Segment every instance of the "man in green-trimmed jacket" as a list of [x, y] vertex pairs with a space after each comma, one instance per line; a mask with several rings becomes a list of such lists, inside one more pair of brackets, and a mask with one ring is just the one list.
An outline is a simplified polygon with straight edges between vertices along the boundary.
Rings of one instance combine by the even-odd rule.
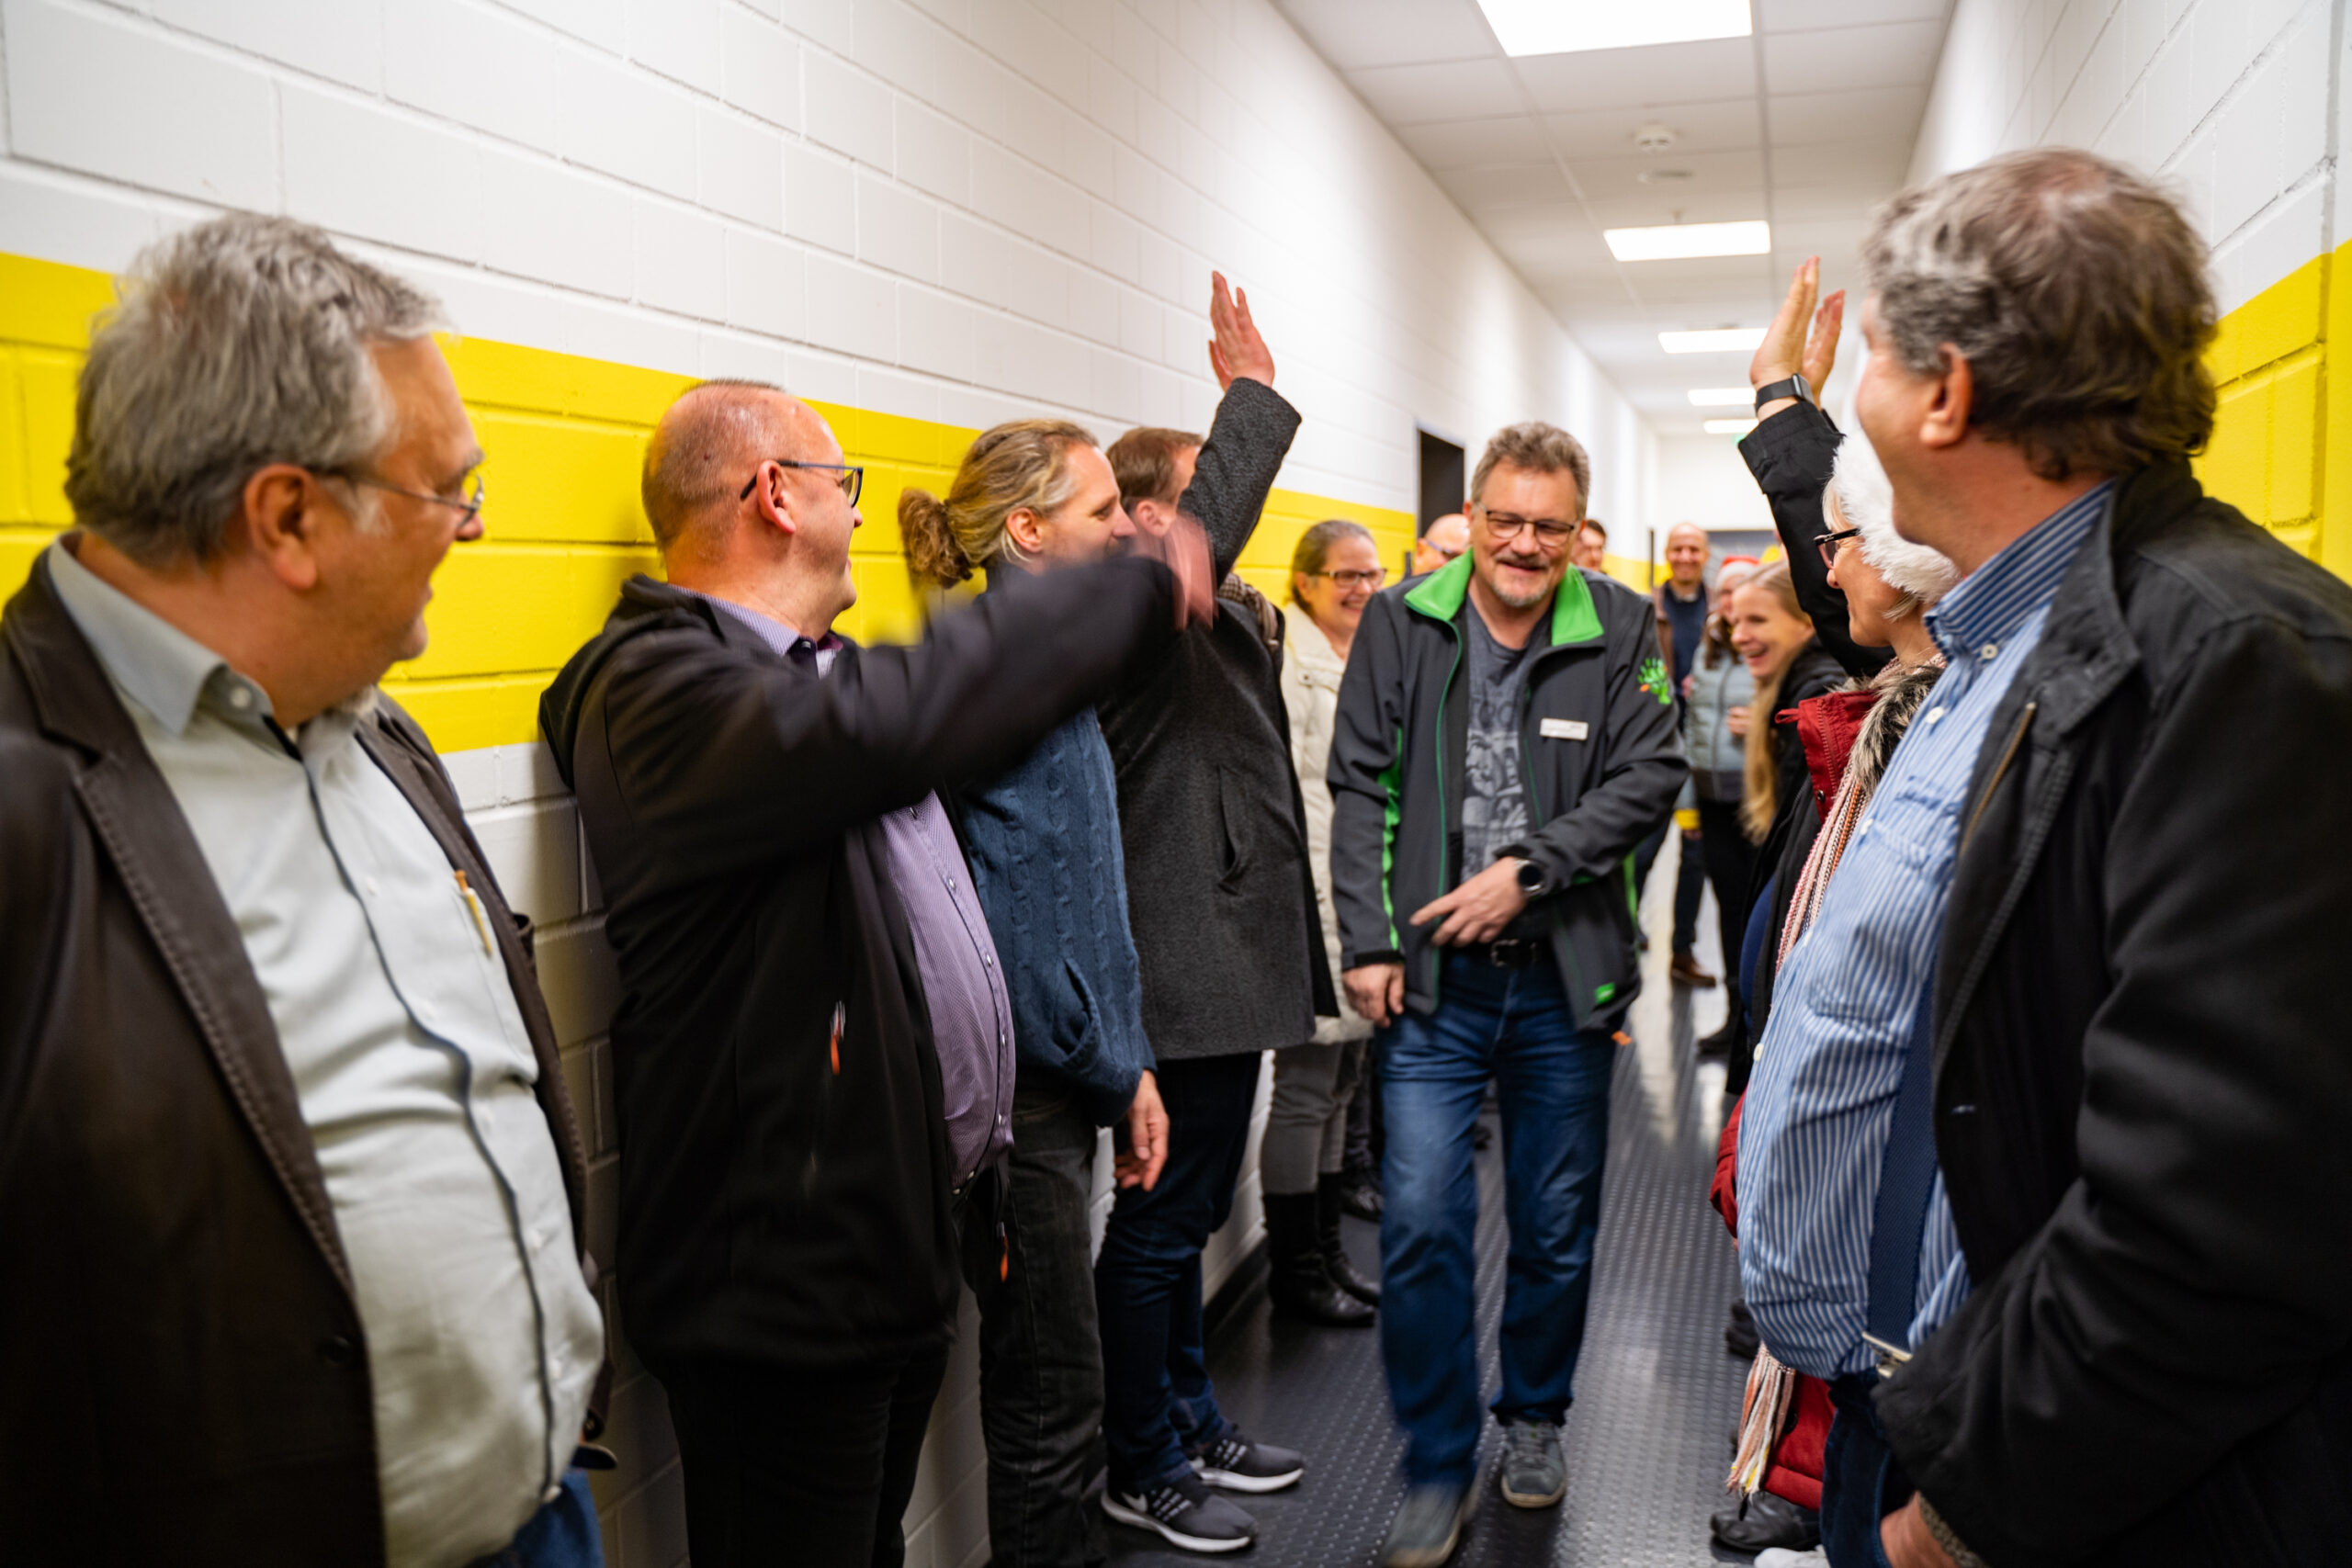
[[1490, 1077], [1501, 1102], [1511, 1246], [1501, 1341], [1502, 1496], [1521, 1507], [1554, 1506], [1566, 1487], [1559, 1437], [1583, 1330], [1600, 1200], [1614, 1033], [1638, 988], [1629, 853], [1670, 807], [1687, 772], [1648, 602], [1606, 577], [1569, 566], [1567, 549], [1589, 489], [1589, 458], [1565, 430], [1527, 423], [1498, 433], [1473, 474], [1470, 550], [1442, 570], [1385, 592], [1367, 608], [1341, 687], [1328, 777], [1334, 801], [1331, 873], [1350, 1005], [1381, 1027], [1385, 1147], [1382, 1329], [1392, 1401], [1408, 1435], [1407, 1493], [1384, 1560], [1392, 1568], [1437, 1564], [1451, 1551], [1469, 1506], [1479, 1427], [1473, 1282], [1476, 1190], [1471, 1164], [1473, 1126]]

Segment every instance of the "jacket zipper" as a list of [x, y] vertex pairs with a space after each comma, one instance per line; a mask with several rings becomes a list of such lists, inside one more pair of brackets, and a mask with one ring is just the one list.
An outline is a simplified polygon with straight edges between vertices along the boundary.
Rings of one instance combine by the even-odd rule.
[[[1521, 734], [1520, 763], [1530, 803], [1530, 838], [1533, 835], [1535, 823], [1544, 818], [1544, 807], [1531, 758], [1532, 750], [1526, 730], [1526, 720], [1532, 708], [1533, 690], [1538, 671], [1532, 664], [1521, 689], [1518, 722]], [[1580, 1031], [1588, 1010], [1586, 980], [1571, 941], [1565, 949], [1568, 973], [1566, 979], [1571, 990], [1571, 1020]], [[1537, 661], [1556, 649], [1548, 647], [1533, 655]]]
[[[1439, 830], [1436, 836], [1440, 872], [1435, 886], [1442, 892], [1449, 890], [1446, 865], [1450, 821], [1446, 801], [1446, 767], [1443, 751], [1446, 705], [1453, 680], [1460, 668], [1464, 649], [1464, 638], [1452, 624], [1441, 621], [1454, 642], [1453, 660], [1441, 690], [1433, 737], [1439, 812]], [[1440, 1004], [1442, 963], [1433, 950], [1429, 955], [1430, 966], [1430, 989], [1432, 1009]]]

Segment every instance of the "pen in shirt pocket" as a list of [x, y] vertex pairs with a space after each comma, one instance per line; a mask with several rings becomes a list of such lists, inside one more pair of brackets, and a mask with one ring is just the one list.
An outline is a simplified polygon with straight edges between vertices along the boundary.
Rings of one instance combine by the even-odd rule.
[[494, 948], [480, 898], [470, 886], [466, 870], [455, 869], [454, 874], [457, 886], [471, 918], [485, 953], [494, 953]]

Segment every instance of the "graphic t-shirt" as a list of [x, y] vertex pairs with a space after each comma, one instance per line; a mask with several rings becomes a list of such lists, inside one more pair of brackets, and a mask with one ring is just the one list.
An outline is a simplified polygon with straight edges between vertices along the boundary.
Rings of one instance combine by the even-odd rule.
[[1525, 647], [1512, 649], [1497, 642], [1474, 604], [1465, 613], [1469, 711], [1463, 823], [1463, 880], [1487, 868], [1504, 847], [1525, 839], [1531, 828], [1524, 771], [1521, 762], [1521, 698], [1534, 638]]

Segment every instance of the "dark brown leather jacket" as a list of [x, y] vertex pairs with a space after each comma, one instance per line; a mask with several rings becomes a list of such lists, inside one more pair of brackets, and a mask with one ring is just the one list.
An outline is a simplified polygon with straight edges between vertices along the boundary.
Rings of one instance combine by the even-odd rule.
[[[11, 1564], [221, 1563], [350, 1568], [382, 1562], [384, 1549], [366, 1344], [331, 1203], [262, 991], [192, 831], [40, 563], [0, 616], [0, 1557]], [[561, 1156], [576, 1238], [584, 1237], [582, 1151], [522, 924], [510, 916], [439, 763], [415, 724], [390, 703], [358, 737], [498, 917], [493, 923], [539, 1067], [537, 1092]]]

